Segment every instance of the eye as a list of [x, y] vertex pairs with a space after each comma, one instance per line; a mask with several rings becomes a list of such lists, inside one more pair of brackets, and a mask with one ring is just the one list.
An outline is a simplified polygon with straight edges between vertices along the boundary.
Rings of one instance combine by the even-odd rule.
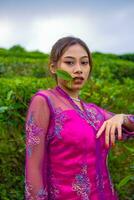
[[72, 61], [65, 61], [64, 63], [68, 64], [69, 65], [73, 65], [75, 63]]
[[84, 65], [88, 65], [90, 63], [87, 61], [82, 61], [81, 64]]

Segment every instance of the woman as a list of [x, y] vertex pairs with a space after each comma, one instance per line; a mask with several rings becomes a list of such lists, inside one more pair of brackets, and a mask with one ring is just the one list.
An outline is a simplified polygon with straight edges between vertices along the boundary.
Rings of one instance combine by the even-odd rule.
[[[25, 196], [27, 200], [55, 200], [117, 200], [117, 195], [111, 181], [108, 170], [107, 162], [108, 154], [110, 149], [117, 139], [124, 139], [134, 136], [134, 116], [125, 114], [117, 114], [109, 112], [92, 103], [85, 103], [79, 96], [79, 92], [87, 80], [90, 76], [92, 68], [92, 63], [91, 54], [86, 44], [81, 39], [73, 37], [64, 37], [57, 41], [52, 48], [50, 56], [50, 71], [55, 76], [57, 84], [55, 88], [44, 90], [40, 90], [33, 96], [29, 106], [26, 121], [26, 156], [25, 179]], [[70, 87], [67, 80], [65, 80], [57, 76], [57, 69], [63, 70], [69, 73], [73, 79]]]

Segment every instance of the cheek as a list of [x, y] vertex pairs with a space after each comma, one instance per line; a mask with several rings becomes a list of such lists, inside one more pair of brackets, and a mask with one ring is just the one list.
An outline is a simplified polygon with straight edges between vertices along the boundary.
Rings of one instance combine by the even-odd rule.
[[84, 71], [84, 75], [86, 80], [88, 80], [90, 73], [90, 69], [88, 69]]
[[85, 77], [88, 77], [90, 72], [90, 68], [86, 68], [84, 71], [85, 75]]

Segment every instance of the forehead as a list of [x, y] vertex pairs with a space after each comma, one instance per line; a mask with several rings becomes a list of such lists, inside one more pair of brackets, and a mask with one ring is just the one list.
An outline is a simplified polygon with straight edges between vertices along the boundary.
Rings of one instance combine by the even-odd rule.
[[85, 49], [83, 49], [85, 48], [78, 44], [76, 44], [71, 46], [67, 49], [66, 49], [62, 56], [62, 58], [70, 56], [73, 57], [82, 57], [87, 56], [88, 58], [88, 55]]

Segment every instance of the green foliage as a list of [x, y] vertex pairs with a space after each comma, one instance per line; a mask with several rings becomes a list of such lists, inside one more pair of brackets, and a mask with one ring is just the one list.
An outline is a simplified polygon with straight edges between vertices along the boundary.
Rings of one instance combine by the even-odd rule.
[[10, 77], [12, 78], [14, 76], [25, 76], [30, 77], [28, 76], [40, 77], [44, 77], [49, 76], [48, 67], [48, 58], [41, 58], [41, 59], [37, 57], [37, 58], [22, 57], [10, 56], [6, 57], [0, 56], [0, 77]]
[[[23, 47], [19, 45], [16, 45], [14, 46], [9, 49], [0, 48], [0, 57], [4, 59], [6, 58], [7, 60], [10, 59], [12, 60], [8, 62], [11, 64], [13, 60], [14, 62], [14, 59], [21, 58], [22, 58], [21, 60], [22, 62], [24, 58], [35, 59], [43, 59], [47, 60], [49, 56], [48, 54], [45, 54], [37, 50], [35, 51], [26, 51]], [[3, 64], [5, 63], [3, 60]], [[15, 74], [18, 75], [20, 74]], [[1, 64], [1, 60], [0, 62]]]
[[16, 45], [12, 46], [9, 50], [9, 52], [18, 53], [22, 53], [26, 52], [24, 48], [22, 46], [18, 45]]
[[1, 143], [0, 148], [0, 164], [1, 162], [0, 169], [1, 173], [0, 174], [0, 196], [2, 200], [5, 199], [24, 200], [24, 181], [25, 147], [25, 120], [28, 107], [32, 96], [36, 92], [40, 90], [47, 89], [54, 86], [56, 82], [49, 77], [44, 79], [40, 79], [33, 77], [17, 77], [12, 79], [2, 78], [0, 79], [0, 83], [1, 87], [0, 94], [1, 97], [0, 102], [0, 139]]
[[108, 161], [109, 161], [108, 163], [114, 184], [119, 195], [119, 199], [124, 200], [133, 200], [134, 198], [133, 194], [134, 182], [133, 176], [134, 174], [134, 162], [132, 162], [134, 157], [134, 156], [130, 151], [126, 149], [126, 146], [133, 149], [134, 145], [134, 140], [129, 140], [125, 141], [120, 141], [122, 142], [117, 141], [116, 143], [117, 143], [115, 147], [111, 150], [110, 155]]
[[125, 78], [129, 78], [133, 79], [134, 75], [134, 62], [123, 60], [119, 59], [116, 55], [107, 54], [105, 55], [96, 53], [94, 54], [93, 55], [94, 66], [93, 73], [93, 77], [101, 79], [107, 79], [109, 81], [117, 80], [121, 82], [119, 83], [123, 83], [124, 79]]
[[134, 54], [130, 53], [132, 54], [125, 54], [117, 56], [119, 57], [119, 58], [124, 60], [133, 61], [134, 63]]
[[[0, 47], [0, 84], [1, 88], [0, 93], [0, 139], [1, 143], [0, 148], [0, 172], [0, 196], [2, 200], [11, 200], [9, 199], [19, 200], [24, 199], [24, 176], [25, 154], [25, 120], [28, 107], [32, 96], [39, 90], [53, 88], [56, 84], [54, 80], [50, 76], [48, 69], [48, 62], [49, 56], [38, 51], [28, 52], [22, 47], [17, 44], [8, 50]], [[112, 54], [103, 54], [99, 52], [95, 52], [93, 55], [93, 61], [94, 65], [92, 75], [80, 92], [80, 97], [87, 102], [93, 102], [105, 109], [115, 113], [134, 113], [134, 67], [133, 59], [128, 59], [128, 62], [122, 54], [122, 57]], [[134, 143], [133, 139], [128, 141], [118, 142], [115, 148], [111, 150], [109, 158], [109, 166], [112, 178], [121, 200], [130, 200], [134, 199], [133, 191], [134, 185], [134, 158]], [[64, 80], [71, 80], [67, 73], [61, 71], [57, 71], [57, 75]]]
[[73, 79], [70, 75], [70, 74], [63, 70], [58, 69], [56, 72], [57, 76], [59, 76], [61, 79], [69, 81]]
[[57, 69], [56, 72], [57, 76], [64, 80], [68, 81], [68, 83], [67, 83], [69, 88], [73, 87], [72, 86], [72, 81], [73, 79], [71, 75], [67, 72], [63, 70], [59, 69]]

